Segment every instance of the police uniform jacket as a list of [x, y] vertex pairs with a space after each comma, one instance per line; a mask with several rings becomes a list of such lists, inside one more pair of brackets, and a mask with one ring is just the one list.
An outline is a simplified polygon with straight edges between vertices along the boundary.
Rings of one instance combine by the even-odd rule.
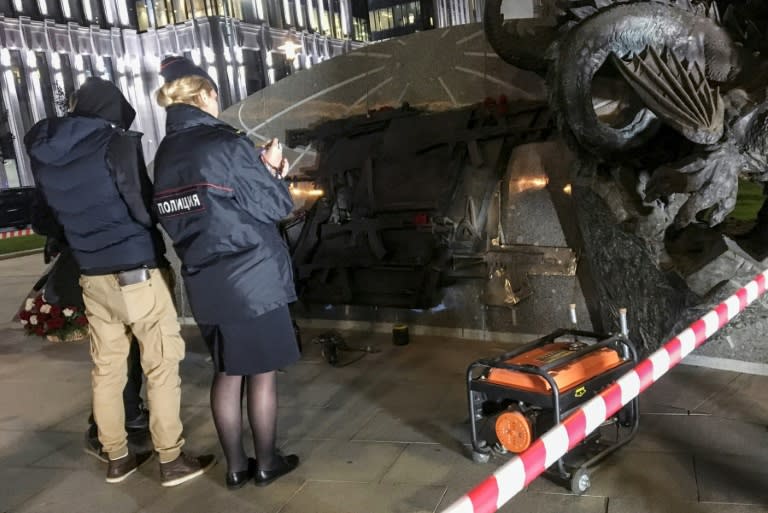
[[167, 231], [182, 262], [182, 272], [194, 318], [201, 324], [218, 324], [251, 319], [294, 301], [296, 297], [290, 255], [276, 223], [291, 214], [293, 203], [285, 182], [272, 176], [261, 161], [258, 153], [250, 139], [229, 125], [190, 105], [176, 104], [167, 108], [166, 135], [157, 152], [154, 164], [155, 181], [154, 204], [162, 226]]
[[89, 78], [78, 91], [77, 105], [73, 113], [64, 117], [46, 119], [35, 125], [25, 136], [25, 145], [31, 158], [33, 174], [37, 185], [33, 226], [40, 233], [68, 243], [83, 274], [96, 275], [167, 264], [162, 238], [151, 215], [151, 183], [146, 173], [140, 141], [142, 134], [128, 130], [136, 114], [115, 85], [97, 78]]

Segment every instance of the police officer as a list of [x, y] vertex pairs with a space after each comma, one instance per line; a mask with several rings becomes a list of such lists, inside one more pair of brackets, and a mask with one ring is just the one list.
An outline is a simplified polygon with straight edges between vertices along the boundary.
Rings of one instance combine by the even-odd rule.
[[150, 413], [150, 430], [155, 450], [159, 453], [162, 485], [174, 486], [200, 475], [215, 462], [213, 456], [189, 457], [180, 450], [184, 442], [180, 417], [180, 390], [179, 363], [184, 355], [184, 346], [169, 285], [162, 240], [148, 208], [151, 187], [144, 164], [139, 133], [127, 131], [136, 114], [115, 85], [99, 78], [88, 78], [77, 92], [69, 116], [42, 120], [30, 130], [25, 140], [37, 186], [63, 231], [80, 269], [80, 282], [91, 332], [93, 407], [100, 442], [109, 459], [106, 478], [109, 483], [121, 482], [149, 459], [152, 453], [135, 453], [128, 447], [122, 394], [127, 378], [126, 362], [133, 334], [139, 340], [142, 366], [146, 376]]
[[[167, 108], [166, 135], [156, 154], [154, 202], [162, 225], [170, 236], [183, 265], [182, 272], [193, 313], [211, 352], [215, 368], [211, 391], [211, 405], [215, 424], [227, 461], [226, 485], [236, 489], [252, 479], [259, 485], [266, 485], [295, 468], [299, 461], [297, 456], [279, 454], [275, 448], [277, 405], [276, 370], [296, 361], [300, 356], [287, 304], [296, 299], [290, 255], [275, 223], [292, 213], [293, 204], [287, 185], [277, 177], [286, 165], [278, 141], [261, 156], [246, 136], [217, 118], [219, 111], [216, 84], [204, 71], [183, 57], [168, 57], [161, 64], [161, 74], [166, 81], [157, 95], [159, 105]], [[244, 380], [247, 393], [247, 410], [256, 452], [256, 459], [246, 457], [242, 442], [241, 388]]]

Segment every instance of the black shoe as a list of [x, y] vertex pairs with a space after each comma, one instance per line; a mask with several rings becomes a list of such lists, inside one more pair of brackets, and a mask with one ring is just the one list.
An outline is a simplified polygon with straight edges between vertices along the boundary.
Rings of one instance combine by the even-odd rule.
[[125, 430], [129, 432], [136, 431], [147, 431], [149, 428], [149, 412], [142, 409], [138, 416], [131, 420], [126, 420], [125, 425]]
[[124, 457], [116, 460], [108, 460], [108, 466], [106, 480], [107, 483], [118, 483], [124, 480], [152, 457], [153, 453], [148, 452], [137, 454], [130, 451]]
[[103, 447], [94, 431], [90, 428], [85, 434], [85, 443], [83, 449], [85, 453], [90, 455], [105, 463], [109, 462], [108, 455], [103, 451]]
[[226, 474], [226, 485], [228, 489], [233, 490], [240, 488], [246, 483], [253, 478], [257, 470], [257, 464], [256, 460], [252, 458], [248, 458], [248, 468], [245, 470], [237, 472], [230, 472]]
[[255, 486], [265, 486], [273, 482], [273, 481], [295, 469], [299, 463], [299, 457], [296, 455], [290, 455], [284, 456], [280, 455], [276, 455], [274, 468], [267, 470], [257, 470], [254, 477]]

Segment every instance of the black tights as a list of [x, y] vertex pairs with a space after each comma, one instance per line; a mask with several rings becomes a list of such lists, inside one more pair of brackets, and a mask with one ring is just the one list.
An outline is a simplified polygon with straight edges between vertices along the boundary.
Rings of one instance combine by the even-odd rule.
[[253, 437], [256, 459], [260, 470], [272, 470], [275, 452], [277, 409], [277, 389], [276, 370], [265, 373], [247, 376], [229, 375], [222, 373], [215, 373], [211, 389], [211, 406], [215, 425], [227, 462], [228, 472], [239, 472], [248, 468], [248, 459], [243, 448], [242, 437], [242, 400], [243, 394], [247, 395], [247, 413]]

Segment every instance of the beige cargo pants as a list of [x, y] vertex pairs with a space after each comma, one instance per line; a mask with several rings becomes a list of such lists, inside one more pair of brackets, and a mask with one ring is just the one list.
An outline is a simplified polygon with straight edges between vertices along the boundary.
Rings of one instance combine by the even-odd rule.
[[127, 358], [133, 333], [139, 341], [142, 367], [145, 375], [152, 441], [162, 463], [172, 461], [179, 456], [183, 442], [180, 415], [180, 388], [179, 363], [184, 357], [185, 348], [172, 299], [168, 276], [162, 270], [152, 269], [148, 281], [120, 287], [116, 275], [80, 276], [80, 282], [91, 334], [91, 354], [94, 365], [92, 373], [93, 408], [99, 439], [111, 459], [122, 458], [127, 452], [127, 437], [122, 400], [122, 392], [127, 379]]

